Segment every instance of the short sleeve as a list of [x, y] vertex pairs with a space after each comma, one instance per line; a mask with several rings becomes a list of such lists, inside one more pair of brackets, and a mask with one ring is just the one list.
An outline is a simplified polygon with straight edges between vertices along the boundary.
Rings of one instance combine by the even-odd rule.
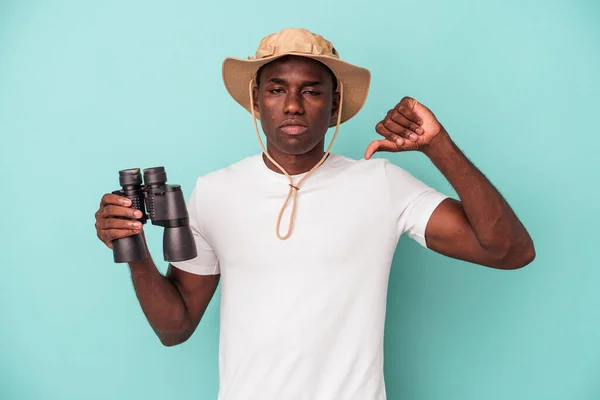
[[389, 188], [392, 212], [397, 228], [397, 232], [399, 236], [404, 233], [424, 247], [427, 248], [425, 237], [425, 230], [428, 222], [434, 211], [441, 202], [450, 197], [429, 186], [403, 169], [393, 164], [386, 160], [384, 165], [386, 177]]
[[206, 238], [202, 225], [202, 218], [199, 213], [200, 208], [198, 195], [200, 191], [199, 189], [201, 178], [199, 178], [188, 200], [187, 207], [190, 227], [194, 238], [198, 254], [196, 258], [180, 262], [172, 262], [171, 264], [177, 268], [198, 275], [213, 275], [220, 274], [220, 268], [218, 259], [212, 247]]

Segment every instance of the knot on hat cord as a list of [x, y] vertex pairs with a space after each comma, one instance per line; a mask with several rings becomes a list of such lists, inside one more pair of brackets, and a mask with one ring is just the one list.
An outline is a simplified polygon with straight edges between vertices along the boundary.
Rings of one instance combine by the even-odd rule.
[[[277, 237], [282, 240], [285, 240], [291, 236], [296, 208], [297, 198], [297, 193], [299, 192], [301, 183], [327, 159], [338, 133], [341, 121], [343, 98], [343, 84], [341, 80], [337, 80], [340, 90], [340, 100], [335, 131], [331, 141], [322, 159], [314, 166], [302, 177], [295, 183], [289, 173], [270, 156], [263, 143], [259, 131], [254, 110], [253, 96], [252, 92], [254, 80], [251, 80], [249, 84], [250, 108], [256, 133], [262, 150], [265, 155], [289, 180], [289, 188], [288, 193], [283, 205], [280, 210], [278, 215], [275, 229]], [[280, 228], [282, 216], [289, 201], [292, 197], [292, 208], [289, 220], [288, 229], [285, 235], [280, 235]]]

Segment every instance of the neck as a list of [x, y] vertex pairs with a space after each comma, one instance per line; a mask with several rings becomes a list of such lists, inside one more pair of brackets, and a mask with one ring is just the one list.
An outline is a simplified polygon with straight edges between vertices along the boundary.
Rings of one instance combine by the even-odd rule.
[[[281, 152], [269, 143], [267, 143], [267, 150], [272, 158], [290, 175], [296, 175], [305, 173], [311, 170], [324, 156], [324, 142], [322, 141], [309, 152], [303, 154], [295, 155], [286, 154]], [[263, 154], [262, 156], [265, 163], [269, 169], [278, 173], [282, 174], [279, 168], [274, 164]]]

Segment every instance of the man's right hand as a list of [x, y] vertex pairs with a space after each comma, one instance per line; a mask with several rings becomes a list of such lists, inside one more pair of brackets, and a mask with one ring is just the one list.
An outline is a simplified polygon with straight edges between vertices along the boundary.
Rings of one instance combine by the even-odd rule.
[[[98, 210], [95, 215], [96, 221], [95, 225], [98, 238], [107, 246], [112, 249], [112, 242], [113, 240], [135, 235], [142, 231], [142, 226], [141, 222], [134, 220], [142, 216], [141, 211], [130, 208], [131, 204], [130, 200], [124, 197], [108, 193], [103, 196]], [[127, 219], [121, 219], [116, 217], [123, 217]]]

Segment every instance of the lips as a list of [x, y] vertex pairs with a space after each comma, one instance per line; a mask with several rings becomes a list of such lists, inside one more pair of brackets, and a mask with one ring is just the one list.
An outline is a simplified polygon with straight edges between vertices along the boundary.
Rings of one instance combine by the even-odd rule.
[[282, 131], [290, 135], [298, 135], [305, 132], [307, 129], [307, 127], [298, 125], [289, 125], [281, 128]]
[[300, 122], [296, 121], [285, 121], [285, 122], [281, 124], [280, 129], [285, 133], [289, 135], [298, 135], [303, 133], [307, 131], [308, 127], [304, 124]]

